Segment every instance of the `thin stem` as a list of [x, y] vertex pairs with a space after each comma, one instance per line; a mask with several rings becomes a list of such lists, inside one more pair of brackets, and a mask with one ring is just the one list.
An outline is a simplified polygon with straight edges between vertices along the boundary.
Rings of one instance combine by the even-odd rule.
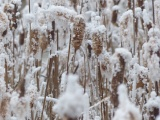
[[152, 9], [153, 15], [153, 23], [155, 26], [155, 18], [154, 5], [154, 0], [152, 0], [152, 7], [153, 11]]
[[67, 65], [67, 75], [69, 72], [69, 61], [70, 53], [71, 41], [71, 34], [70, 32], [70, 36], [69, 45], [68, 52]]
[[134, 46], [133, 51], [133, 55], [135, 55], [135, 50], [136, 46], [135, 48], [136, 41], [134, 40], [136, 40], [135, 27], [135, 0], [133, 0], [133, 36]]
[[59, 49], [59, 32], [57, 28], [57, 52]]

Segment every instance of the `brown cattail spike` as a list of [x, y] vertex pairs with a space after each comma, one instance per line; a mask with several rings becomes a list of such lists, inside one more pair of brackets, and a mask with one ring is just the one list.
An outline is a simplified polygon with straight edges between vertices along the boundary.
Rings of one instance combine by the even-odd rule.
[[48, 42], [48, 41], [45, 35], [42, 35], [39, 40], [41, 49], [44, 50], [47, 48]]
[[71, 2], [72, 7], [73, 6], [76, 11], [77, 11], [78, 0], [70, 0]]
[[19, 44], [22, 45], [24, 44], [25, 35], [24, 31], [23, 33], [20, 33], [19, 38]]
[[3, 9], [5, 13], [10, 13], [11, 14], [13, 10], [13, 8], [11, 4], [5, 4], [4, 9]]
[[107, 4], [106, 0], [100, 0], [99, 3], [101, 9], [102, 9], [106, 8]]
[[93, 33], [92, 38], [92, 42], [93, 40], [92, 44], [92, 48], [94, 52], [97, 56], [100, 54], [101, 54], [103, 48], [102, 43], [101, 33], [98, 31], [97, 31]]
[[38, 34], [38, 30], [34, 29], [36, 30], [31, 30], [30, 36], [31, 38], [30, 45], [31, 49], [30, 47], [30, 52], [34, 52], [32, 53], [36, 54], [39, 46], [39, 41]]
[[72, 39], [72, 44], [75, 49], [76, 50], [80, 48], [78, 47], [80, 47], [84, 36], [85, 28], [85, 22], [83, 17], [79, 15], [77, 17], [76, 15], [73, 26], [73, 31], [74, 35]]

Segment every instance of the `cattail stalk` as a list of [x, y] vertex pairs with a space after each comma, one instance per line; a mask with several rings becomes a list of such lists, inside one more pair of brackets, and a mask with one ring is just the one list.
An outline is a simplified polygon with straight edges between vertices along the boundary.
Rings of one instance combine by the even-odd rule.
[[67, 64], [67, 75], [69, 72], [69, 63], [70, 53], [71, 41], [71, 34], [70, 32], [70, 36], [69, 45], [68, 51]]
[[8, 75], [7, 71], [8, 73], [8, 68], [6, 58], [5, 60], [5, 76], [6, 88], [8, 88], [8, 83], [9, 83], [8, 79]]
[[135, 0], [133, 0], [133, 9], [132, 7], [133, 13], [133, 44], [134, 42], [133, 55], [137, 54], [135, 53], [136, 51], [135, 52], [136, 49], [136, 39], [135, 26]]
[[154, 4], [154, 0], [152, 0], [152, 7], [153, 19], [153, 23], [155, 26], [155, 13]]

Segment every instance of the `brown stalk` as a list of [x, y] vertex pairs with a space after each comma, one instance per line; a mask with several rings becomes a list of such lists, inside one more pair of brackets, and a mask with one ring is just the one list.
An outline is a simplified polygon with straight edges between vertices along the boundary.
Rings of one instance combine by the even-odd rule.
[[[37, 86], [37, 91], [39, 91], [40, 90], [39, 85], [40, 87], [39, 82], [39, 73], [37, 72], [35, 76], [36, 76]], [[38, 67], [38, 60], [35, 60], [35, 66]]]
[[154, 0], [152, 0], [152, 7], [153, 19], [153, 23], [155, 26], [155, 13], [154, 4]]
[[59, 32], [57, 28], [57, 52], [59, 49]]
[[58, 83], [59, 79], [58, 81], [59, 75], [59, 68], [58, 70], [59, 66], [59, 56], [55, 56], [53, 57], [54, 65], [53, 80], [52, 78], [53, 82], [53, 87], [54, 85], [53, 89], [54, 87], [53, 93], [53, 97], [56, 98], [58, 97], [59, 93], [59, 81]]
[[[135, 0], [133, 0], [133, 9], [132, 7], [133, 13], [133, 40], [134, 44], [133, 53], [133, 55], [137, 54], [135, 53], [136, 51], [136, 38], [135, 25], [135, 19], [136, 21], [135, 12]], [[138, 22], [137, 21], [137, 23], [138, 23]]]
[[71, 34], [70, 32], [70, 36], [69, 45], [68, 51], [67, 64], [67, 75], [69, 72], [69, 61], [70, 53], [71, 41]]
[[45, 107], [46, 100], [46, 96], [49, 94], [51, 94], [52, 90], [52, 67], [53, 61], [53, 57], [48, 60], [47, 71], [47, 79], [46, 83], [47, 81], [45, 92], [43, 103], [43, 106], [41, 114], [40, 120], [43, 120], [43, 114]]
[[[98, 63], [98, 80], [99, 88], [100, 100], [103, 100], [104, 96], [103, 95], [103, 89], [104, 91], [103, 84], [104, 82], [101, 74], [100, 63]], [[105, 113], [105, 106], [103, 101], [101, 104], [101, 114], [103, 119], [104, 119]]]
[[55, 21], [52, 21], [52, 31], [51, 32], [52, 40], [54, 40], [54, 36], [56, 35], [54, 35], [55, 27]]
[[8, 75], [7, 71], [8, 73], [8, 68], [6, 58], [5, 60], [5, 76], [6, 88], [8, 88], [8, 83], [9, 83], [8, 79]]

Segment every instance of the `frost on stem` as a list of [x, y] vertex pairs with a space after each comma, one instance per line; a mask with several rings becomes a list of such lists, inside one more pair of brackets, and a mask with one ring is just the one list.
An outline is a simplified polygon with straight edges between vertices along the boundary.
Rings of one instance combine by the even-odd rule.
[[82, 87], [78, 84], [78, 77], [75, 75], [68, 75], [67, 78], [67, 82], [66, 91], [63, 92], [60, 96], [56, 104], [54, 105], [53, 110], [54, 112], [58, 113], [58, 115], [62, 117], [66, 117], [68, 119], [75, 119], [81, 116], [81, 115], [86, 109], [86, 105], [89, 106], [85, 103], [90, 101], [86, 101], [86, 95], [84, 95], [84, 91]]
[[116, 109], [115, 115], [113, 119], [114, 120], [141, 120], [141, 117], [140, 112], [136, 106], [129, 101], [128, 97], [127, 90], [126, 86], [122, 84], [122, 86], [121, 84], [118, 88], [118, 92], [119, 98], [118, 96], [119, 104], [117, 111]]

